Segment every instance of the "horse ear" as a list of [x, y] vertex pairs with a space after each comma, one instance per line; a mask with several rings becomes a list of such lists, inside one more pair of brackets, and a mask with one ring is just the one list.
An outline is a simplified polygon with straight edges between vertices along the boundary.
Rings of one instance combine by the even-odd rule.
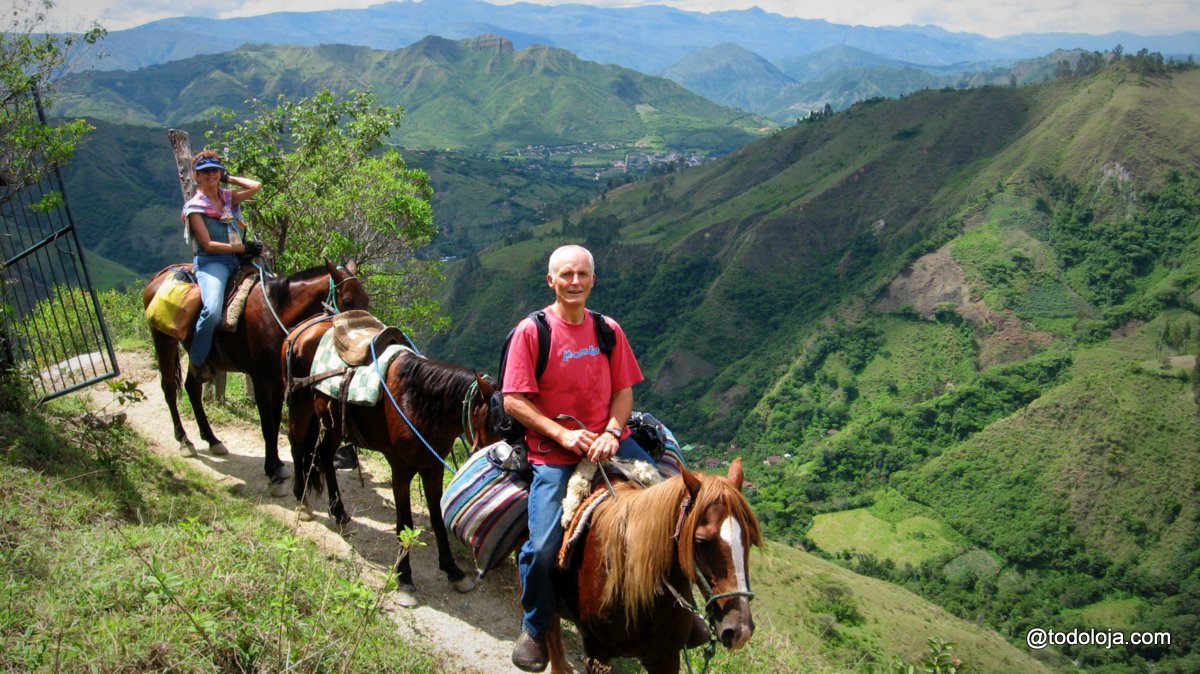
[[689, 471], [685, 468], [681, 468], [681, 477], [688, 492], [692, 497], [694, 499], [700, 490], [702, 485], [701, 480], [694, 474]]
[[485, 401], [491, 398], [491, 397], [494, 392], [494, 387], [488, 380], [477, 371], [473, 371], [477, 385], [479, 391]]
[[727, 476], [727, 479], [741, 492], [744, 480], [744, 472], [740, 455], [731, 462]]
[[344, 266], [347, 272], [352, 276], [357, 276], [358, 274], [357, 263], [355, 259], [351, 258], [352, 259], [347, 260]]
[[335, 277], [337, 272], [337, 268], [334, 264], [327, 260], [325, 260], [324, 263], [328, 273], [331, 277]]

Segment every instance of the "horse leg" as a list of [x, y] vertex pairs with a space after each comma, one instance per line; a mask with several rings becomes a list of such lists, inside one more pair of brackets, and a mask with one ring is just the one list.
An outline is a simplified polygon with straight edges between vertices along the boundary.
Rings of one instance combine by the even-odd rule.
[[184, 388], [187, 393], [201, 436], [208, 444], [209, 452], [216, 456], [223, 456], [229, 454], [228, 450], [224, 445], [215, 435], [208, 420], [204, 407], [202, 397], [203, 384], [190, 369], [184, 381]]
[[[680, 655], [679, 651], [671, 651], [669, 658], [667, 652], [655, 656], [651, 658], [640, 658], [639, 660], [646, 670], [647, 674], [678, 674], [680, 670]], [[669, 647], [663, 651], [670, 651]]]
[[340, 529], [344, 529], [351, 521], [341, 497], [333, 460], [336, 449], [340, 443], [340, 435], [333, 432], [327, 432], [322, 437], [317, 446], [316, 455], [320, 470], [324, 477], [328, 493], [330, 514]]
[[426, 502], [431, 524], [437, 544], [439, 557], [439, 568], [446, 573], [451, 584], [457, 592], [464, 593], [473, 590], [476, 584], [474, 579], [466, 578], [465, 574], [457, 564], [454, 558], [440, 504], [443, 491], [442, 481], [444, 468], [439, 464], [434, 468], [428, 468], [420, 472]]
[[[411, 507], [410, 485], [414, 475], [413, 471], [392, 461], [390, 453], [387, 457], [391, 466], [393, 497], [395, 502], [397, 523], [396, 530], [398, 536], [407, 529], [412, 529], [413, 519]], [[397, 600], [400, 605], [406, 607], [415, 607], [420, 603], [415, 594], [416, 589], [414, 584], [409, 550], [398, 550], [398, 555], [395, 571], [398, 581]]]
[[179, 444], [179, 450], [188, 456], [196, 456], [196, 449], [186, 434], [178, 410], [178, 396], [181, 380], [181, 364], [179, 354], [178, 341], [156, 330], [151, 330], [158, 369], [160, 376], [160, 385], [171, 417], [175, 438]]
[[273, 382], [267, 376], [257, 376], [253, 380], [255, 403], [259, 415], [261, 431], [264, 443], [264, 471], [268, 479], [272, 496], [283, 496], [285, 492], [284, 483], [291, 474], [279, 457], [278, 444], [278, 437], [282, 416], [282, 397], [278, 382]]
[[550, 627], [545, 636], [546, 645], [549, 657], [550, 669], [552, 674], [570, 674], [573, 670], [567, 661], [565, 645], [562, 636], [561, 618], [555, 615], [551, 621]]
[[312, 407], [312, 395], [306, 392], [298, 392], [289, 403], [288, 435], [296, 470], [293, 480], [293, 493], [298, 502], [297, 510], [299, 518], [303, 521], [311, 521], [314, 517], [307, 497], [310, 487], [319, 491], [322, 485], [320, 473], [315, 469], [316, 465], [314, 460], [315, 440], [319, 436], [320, 426]]

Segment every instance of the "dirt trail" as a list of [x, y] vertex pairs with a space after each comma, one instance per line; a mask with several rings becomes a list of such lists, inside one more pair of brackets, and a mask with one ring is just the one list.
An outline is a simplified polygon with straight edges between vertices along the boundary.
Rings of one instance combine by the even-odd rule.
[[[263, 447], [257, 424], [214, 424], [214, 431], [230, 451], [227, 456], [210, 455], [193, 422], [185, 420], [185, 427], [199, 454], [187, 462], [211, 475], [232, 492], [252, 502], [314, 542], [323, 550], [355, 561], [367, 583], [379, 588], [396, 555], [395, 513], [387, 464], [371, 452], [365, 452], [361, 485], [357, 471], [339, 471], [339, 483], [353, 521], [343, 536], [327, 514], [324, 496], [312, 502], [316, 521], [298, 522], [290, 489], [286, 497], [270, 497], [262, 468]], [[453, 590], [437, 567], [436, 548], [423, 506], [418, 479], [412, 483], [417, 525], [425, 530], [420, 539], [428, 545], [414, 548], [413, 569], [421, 606], [409, 610], [387, 601], [384, 607], [404, 641], [423, 640], [445, 654], [444, 670], [485, 674], [519, 672], [510, 662], [511, 645], [519, 633], [520, 613], [515, 574], [511, 561], [491, 572], [473, 591], [462, 595]], [[167, 456], [180, 456], [157, 374], [149, 354], [139, 352], [119, 352], [118, 357], [122, 377], [137, 383], [147, 398], [127, 409], [129, 424], [145, 438], [150, 450]], [[280, 438], [280, 456], [291, 463], [285, 431]], [[459, 554], [459, 566], [470, 574], [475, 566], [467, 556]], [[186, 395], [181, 396], [180, 409], [187, 407]]]

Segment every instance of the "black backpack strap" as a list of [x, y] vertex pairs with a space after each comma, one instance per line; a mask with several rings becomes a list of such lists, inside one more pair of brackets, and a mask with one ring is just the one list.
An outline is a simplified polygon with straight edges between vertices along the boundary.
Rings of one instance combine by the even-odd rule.
[[538, 350], [535, 373], [535, 377], [539, 382], [548, 364], [551, 338], [551, 331], [544, 311], [538, 311], [530, 314], [530, 318], [533, 320], [537, 330], [538, 346]]
[[616, 332], [607, 322], [602, 314], [589, 309], [588, 312], [593, 316], [598, 346], [603, 354], [610, 356], [615, 347], [616, 341]]
[[[540, 380], [548, 364], [551, 339], [551, 330], [543, 309], [528, 315], [529, 319], [533, 321], [537, 331], [538, 349], [535, 371], [535, 379]], [[602, 314], [588, 309], [593, 318], [598, 347], [606, 357], [610, 356], [616, 344], [616, 332], [607, 322]], [[501, 360], [498, 377], [502, 387], [509, 348], [516, 329], [515, 326], [508, 334], [505, 340]]]
[[[533, 321], [537, 331], [538, 351], [535, 369], [535, 378], [540, 379], [545, 370], [548, 363], [550, 344], [550, 328], [543, 310], [528, 314], [529, 319]], [[504, 377], [510, 345], [517, 328], [513, 327], [507, 335], [504, 342], [498, 375], [499, 383], [503, 386]]]

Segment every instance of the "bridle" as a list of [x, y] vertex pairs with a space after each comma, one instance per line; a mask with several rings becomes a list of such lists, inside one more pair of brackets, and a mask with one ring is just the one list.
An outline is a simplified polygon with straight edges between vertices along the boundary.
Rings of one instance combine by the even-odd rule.
[[[358, 279], [357, 275], [347, 273], [347, 277], [335, 283], [332, 273], [329, 277], [329, 288], [324, 305], [330, 309], [332, 313], [336, 314], [341, 312], [337, 298], [337, 288], [348, 281]], [[337, 265], [337, 270], [345, 271], [344, 265]]]
[[[475, 412], [473, 403], [477, 394], [481, 395], [478, 380], [471, 383], [467, 390], [462, 402], [462, 422], [463, 434], [460, 436], [465, 446], [469, 447], [468, 453], [473, 454], [479, 447], [486, 422], [480, 428], [475, 428], [474, 417]], [[492, 401], [488, 398], [484, 398], [484, 409], [489, 409]]]
[[[679, 606], [707, 623], [710, 629], [710, 639], [704, 650], [704, 666], [701, 672], [707, 672], [712, 658], [715, 654], [718, 637], [716, 628], [718, 603], [720, 600], [737, 597], [745, 598], [748, 604], [756, 595], [749, 591], [736, 590], [714, 594], [711, 582], [704, 574], [697, 558], [693, 557], [693, 564], [696, 571], [696, 579], [702, 595], [706, 598], [703, 616], [696, 607], [690, 596], [686, 598], [669, 582], [664, 580], [665, 587], [674, 597]], [[693, 501], [691, 494], [685, 494], [680, 504], [679, 514], [672, 538], [677, 545], [686, 519], [691, 512]], [[685, 659], [689, 672], [693, 671], [688, 650], [684, 648]], [[690, 585], [688, 594], [691, 595]]]

